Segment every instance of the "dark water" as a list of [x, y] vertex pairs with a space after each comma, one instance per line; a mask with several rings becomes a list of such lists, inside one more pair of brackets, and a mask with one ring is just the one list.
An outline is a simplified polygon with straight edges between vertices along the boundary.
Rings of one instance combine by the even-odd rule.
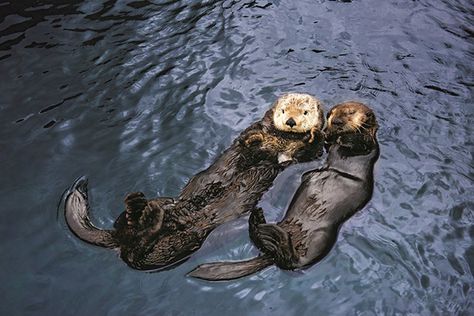
[[[426, 315], [474, 314], [473, 110], [473, 3], [468, 0], [381, 1], [377, 0], [331, 1], [317, 0], [275, 1], [11, 1], [0, 1], [0, 175], [1, 315], [342, 315], [417, 314]], [[376, 185], [373, 199], [366, 208], [344, 225], [335, 248], [322, 262], [301, 273], [284, 272], [274, 267], [239, 281], [213, 284], [185, 278], [184, 274], [199, 263], [220, 259], [241, 259], [257, 253], [248, 239], [245, 219], [220, 228], [194, 257], [175, 269], [160, 273], [143, 273], [129, 269], [113, 252], [78, 242], [55, 212], [62, 193], [78, 175], [89, 175], [94, 219], [99, 226], [110, 226], [123, 207], [122, 200], [127, 192], [141, 190], [149, 196], [177, 194], [191, 176], [209, 165], [247, 125], [260, 118], [276, 97], [286, 91], [307, 91], [323, 100], [326, 108], [351, 98], [365, 102], [375, 109], [380, 125], [381, 158], [376, 166]], [[304, 169], [319, 166], [317, 162], [290, 168], [281, 175], [262, 203], [273, 221], [281, 217]]]

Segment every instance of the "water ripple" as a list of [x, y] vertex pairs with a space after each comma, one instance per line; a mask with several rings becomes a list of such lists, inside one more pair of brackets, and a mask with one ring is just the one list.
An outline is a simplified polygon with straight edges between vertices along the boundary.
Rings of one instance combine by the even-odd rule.
[[[411, 1], [316, 1], [192, 0], [60, 1], [0, 1], [0, 69], [4, 79], [0, 88], [0, 161], [2, 212], [2, 280], [6, 287], [4, 313], [67, 314], [135, 314], [140, 315], [239, 314], [253, 315], [398, 314], [472, 314], [474, 310], [473, 183], [473, 103], [472, 2], [467, 0]], [[175, 195], [192, 175], [209, 165], [246, 126], [260, 118], [277, 96], [285, 91], [304, 91], [320, 97], [326, 109], [339, 102], [355, 98], [369, 104], [377, 112], [381, 155], [375, 169], [375, 193], [367, 207], [345, 224], [331, 253], [318, 264], [302, 272], [285, 272], [273, 266], [237, 282], [211, 284], [185, 278], [184, 274], [203, 261], [246, 259], [258, 253], [248, 238], [246, 219], [225, 225], [212, 234], [201, 250], [187, 262], [173, 270], [151, 274], [132, 271], [111, 252], [91, 247], [75, 239], [61, 223], [55, 224], [57, 198], [76, 176], [89, 175], [94, 222], [108, 228], [123, 209], [122, 200], [127, 192], [141, 190], [149, 196]], [[272, 222], [281, 218], [304, 170], [319, 166], [317, 162], [309, 166], [295, 166], [282, 173], [262, 202]]]

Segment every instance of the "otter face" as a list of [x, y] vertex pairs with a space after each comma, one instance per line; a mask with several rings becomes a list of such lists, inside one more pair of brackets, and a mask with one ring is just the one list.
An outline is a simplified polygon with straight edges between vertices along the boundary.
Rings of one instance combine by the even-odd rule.
[[362, 133], [366, 133], [374, 137], [378, 126], [373, 111], [364, 104], [356, 102], [345, 102], [333, 107], [328, 114], [326, 133], [330, 136], [335, 136], [346, 133], [353, 133], [357, 132]]
[[314, 128], [321, 129], [324, 124], [324, 116], [321, 107], [321, 102], [309, 94], [299, 93], [290, 93], [280, 97], [275, 103], [273, 113], [273, 122], [276, 128], [281, 131], [299, 133], [305, 133]]

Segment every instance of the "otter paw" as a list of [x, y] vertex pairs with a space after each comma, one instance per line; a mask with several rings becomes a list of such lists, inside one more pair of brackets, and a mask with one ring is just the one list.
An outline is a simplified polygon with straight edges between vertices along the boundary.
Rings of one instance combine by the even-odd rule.
[[312, 129], [311, 129], [310, 133], [310, 137], [308, 141], [309, 144], [310, 142], [310, 144], [314, 142], [316, 138], [315, 132], [316, 134], [316, 129], [314, 128]]
[[258, 143], [262, 143], [264, 141], [264, 137], [263, 134], [259, 133], [254, 134], [250, 135], [244, 140], [245, 147], [246, 146], [250, 146], [254, 145]]
[[129, 193], [125, 198], [125, 203], [127, 206], [128, 208], [129, 206], [132, 208], [143, 206], [147, 204], [147, 201], [144, 194], [141, 192], [132, 192], [134, 193]]
[[143, 193], [139, 192], [135, 192], [127, 195], [125, 199], [126, 209], [125, 215], [127, 221], [127, 225], [131, 227], [138, 228], [140, 225], [140, 219], [144, 210], [147, 205], [147, 201]]
[[151, 200], [147, 205], [144, 210], [142, 215], [139, 220], [140, 225], [144, 228], [147, 228], [150, 235], [157, 233], [161, 228], [163, 224], [164, 218], [164, 211], [159, 202]]
[[273, 224], [264, 224], [259, 226], [259, 237], [264, 249], [274, 257], [276, 263], [279, 267], [287, 269], [291, 269], [293, 263], [297, 261], [296, 252], [293, 245], [290, 235], [284, 230], [278, 226]]

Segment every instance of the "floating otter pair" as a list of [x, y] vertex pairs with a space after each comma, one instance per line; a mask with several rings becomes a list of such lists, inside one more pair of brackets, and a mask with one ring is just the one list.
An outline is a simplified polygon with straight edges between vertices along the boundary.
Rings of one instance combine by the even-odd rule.
[[87, 181], [83, 178], [79, 179], [70, 190], [65, 203], [65, 218], [70, 229], [79, 238], [89, 243], [108, 248], [118, 248], [122, 259], [132, 268], [143, 270], [160, 269], [170, 267], [186, 259], [200, 247], [210, 232], [219, 225], [244, 215], [254, 208], [263, 194], [271, 185], [276, 176], [291, 161], [306, 161], [315, 159], [322, 154], [323, 138], [321, 131], [325, 121], [320, 102], [308, 94], [290, 93], [279, 98], [261, 121], [255, 123], [245, 130], [233, 143], [210, 167], [191, 178], [178, 197], [174, 198], [163, 197], [147, 200], [142, 193], [131, 193], [126, 198], [126, 210], [117, 219], [112, 230], [99, 229], [92, 224], [89, 218], [89, 209], [87, 193]]
[[351, 216], [363, 207], [370, 200], [373, 189], [373, 167], [380, 154], [376, 138], [377, 124], [373, 111], [363, 104], [354, 102], [348, 102], [335, 106], [328, 114], [326, 137], [329, 152], [326, 164], [322, 169], [307, 172], [302, 177], [302, 183], [294, 196], [283, 220], [277, 224], [267, 224], [261, 208], [254, 208], [249, 219], [249, 230], [251, 239], [262, 254], [255, 258], [244, 261], [203, 264], [189, 273], [190, 276], [207, 280], [231, 280], [251, 274], [273, 264], [283, 269], [290, 270], [307, 267], [321, 260], [330, 250], [335, 243], [340, 226]]

